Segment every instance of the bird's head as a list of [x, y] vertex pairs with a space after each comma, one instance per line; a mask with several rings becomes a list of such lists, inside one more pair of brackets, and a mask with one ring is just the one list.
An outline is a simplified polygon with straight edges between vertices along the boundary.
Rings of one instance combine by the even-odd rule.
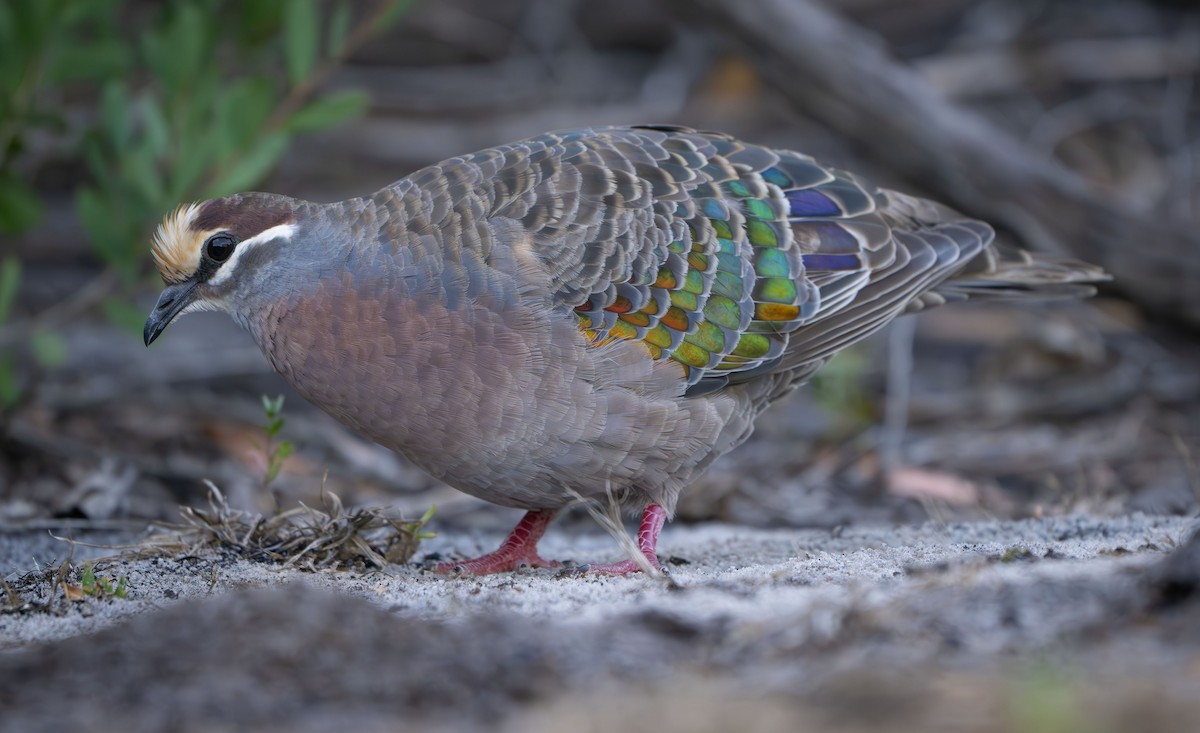
[[261, 286], [264, 267], [276, 258], [281, 248], [294, 239], [304, 223], [304, 209], [298, 201], [274, 194], [247, 193], [181, 206], [166, 216], [155, 235], [152, 247], [154, 262], [166, 285], [144, 326], [144, 339], [147, 347], [182, 313], [202, 310], [231, 310], [234, 297], [241, 291]]

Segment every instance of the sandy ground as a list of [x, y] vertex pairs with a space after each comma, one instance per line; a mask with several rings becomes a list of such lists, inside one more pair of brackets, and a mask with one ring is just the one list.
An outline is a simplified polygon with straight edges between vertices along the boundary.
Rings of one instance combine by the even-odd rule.
[[[1133, 515], [903, 527], [850, 527], [840, 531], [759, 530], [720, 524], [668, 527], [661, 543], [671, 579], [599, 577], [539, 569], [482, 578], [443, 577], [424, 571], [419, 563], [382, 572], [304, 572], [248, 562], [200, 557], [122, 561], [102, 566], [102, 577], [128, 576], [128, 597], [57, 604], [53, 613], [28, 610], [0, 615], [0, 730], [37, 731], [78, 725], [90, 730], [317, 730], [351, 722], [361, 730], [395, 730], [397, 721], [416, 720], [453, 729], [555, 729], [587, 723], [593, 730], [664, 729], [723, 730], [743, 720], [754, 730], [785, 730], [801, 721], [833, 720], [826, 729], [925, 730], [938, 716], [967, 714], [973, 730], [1034, 729], [1043, 714], [1084, 724], [1105, 707], [1087, 702], [1103, 688], [1107, 705], [1130, 697], [1120, 714], [1150, 704], [1168, 730], [1200, 700], [1200, 607], [1185, 577], [1182, 606], [1162, 607], [1164, 567], [1200, 568], [1200, 556], [1169, 560], [1198, 524], [1194, 518]], [[0, 534], [0, 568], [9, 584], [65, 550], [43, 532]], [[607, 534], [555, 529], [543, 542], [546, 557], [612, 559], [620, 552]], [[453, 531], [426, 542], [417, 556], [475, 553], [500, 537]], [[1025, 693], [1028, 686], [1051, 691], [1050, 712]], [[76, 547], [75, 563], [105, 551]], [[868, 716], [878, 706], [892, 711], [880, 722]]]

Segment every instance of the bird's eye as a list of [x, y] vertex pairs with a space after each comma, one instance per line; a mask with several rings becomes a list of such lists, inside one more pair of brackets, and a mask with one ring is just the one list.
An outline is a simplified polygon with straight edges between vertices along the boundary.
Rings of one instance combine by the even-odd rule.
[[226, 261], [232, 254], [236, 246], [237, 242], [230, 234], [220, 233], [214, 235], [208, 239], [205, 245], [205, 252], [208, 257], [219, 263]]

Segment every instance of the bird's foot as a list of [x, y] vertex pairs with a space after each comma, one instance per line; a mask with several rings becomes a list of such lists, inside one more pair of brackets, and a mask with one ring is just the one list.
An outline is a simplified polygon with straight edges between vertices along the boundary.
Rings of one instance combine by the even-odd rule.
[[483, 575], [505, 572], [527, 568], [551, 568], [560, 567], [562, 563], [541, 558], [536, 552], [527, 552], [521, 553], [499, 550], [478, 557], [461, 561], [440, 563], [433, 568], [434, 573], [445, 574]]
[[[666, 519], [666, 511], [661, 505], [651, 504], [645, 508], [637, 536], [637, 548], [647, 563], [655, 570], [661, 570], [656, 548], [659, 535]], [[613, 563], [593, 564], [578, 567], [581, 572], [615, 575], [626, 575], [644, 571], [645, 565], [632, 559]]]
[[536, 547], [538, 542], [557, 512], [556, 510], [537, 510], [527, 512], [498, 550], [472, 559], [455, 562], [444, 562], [434, 566], [433, 571], [442, 574], [454, 574], [483, 575], [511, 571], [527, 567], [539, 568], [552, 567], [560, 567], [562, 563], [543, 559], [538, 555]]

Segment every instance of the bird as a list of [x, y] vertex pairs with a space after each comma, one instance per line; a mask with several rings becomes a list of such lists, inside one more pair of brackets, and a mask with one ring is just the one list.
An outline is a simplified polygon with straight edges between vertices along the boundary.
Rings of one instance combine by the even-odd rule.
[[147, 347], [182, 313], [223, 310], [250, 333], [272, 366], [300, 395], [352, 429], [468, 495], [527, 512], [498, 550], [472, 559], [440, 563], [436, 572], [475, 575], [560, 565], [539, 555], [537, 544], [556, 514], [576, 501], [610, 499], [642, 515], [635, 542], [642, 557], [580, 567], [617, 576], [660, 567], [656, 545], [682, 491], [718, 458], [745, 441], [763, 410], [804, 383], [830, 357], [902, 316], [955, 300], [1085, 297], [1109, 276], [1097, 266], [997, 245], [992, 227], [937, 202], [880, 187], [798, 152], [753, 144], [725, 134], [664, 125], [598, 127], [548, 133], [429, 165], [369, 195], [323, 205], [270, 193], [242, 193], [180, 206], [165, 217], [152, 240], [152, 256], [165, 285], [143, 328]]

